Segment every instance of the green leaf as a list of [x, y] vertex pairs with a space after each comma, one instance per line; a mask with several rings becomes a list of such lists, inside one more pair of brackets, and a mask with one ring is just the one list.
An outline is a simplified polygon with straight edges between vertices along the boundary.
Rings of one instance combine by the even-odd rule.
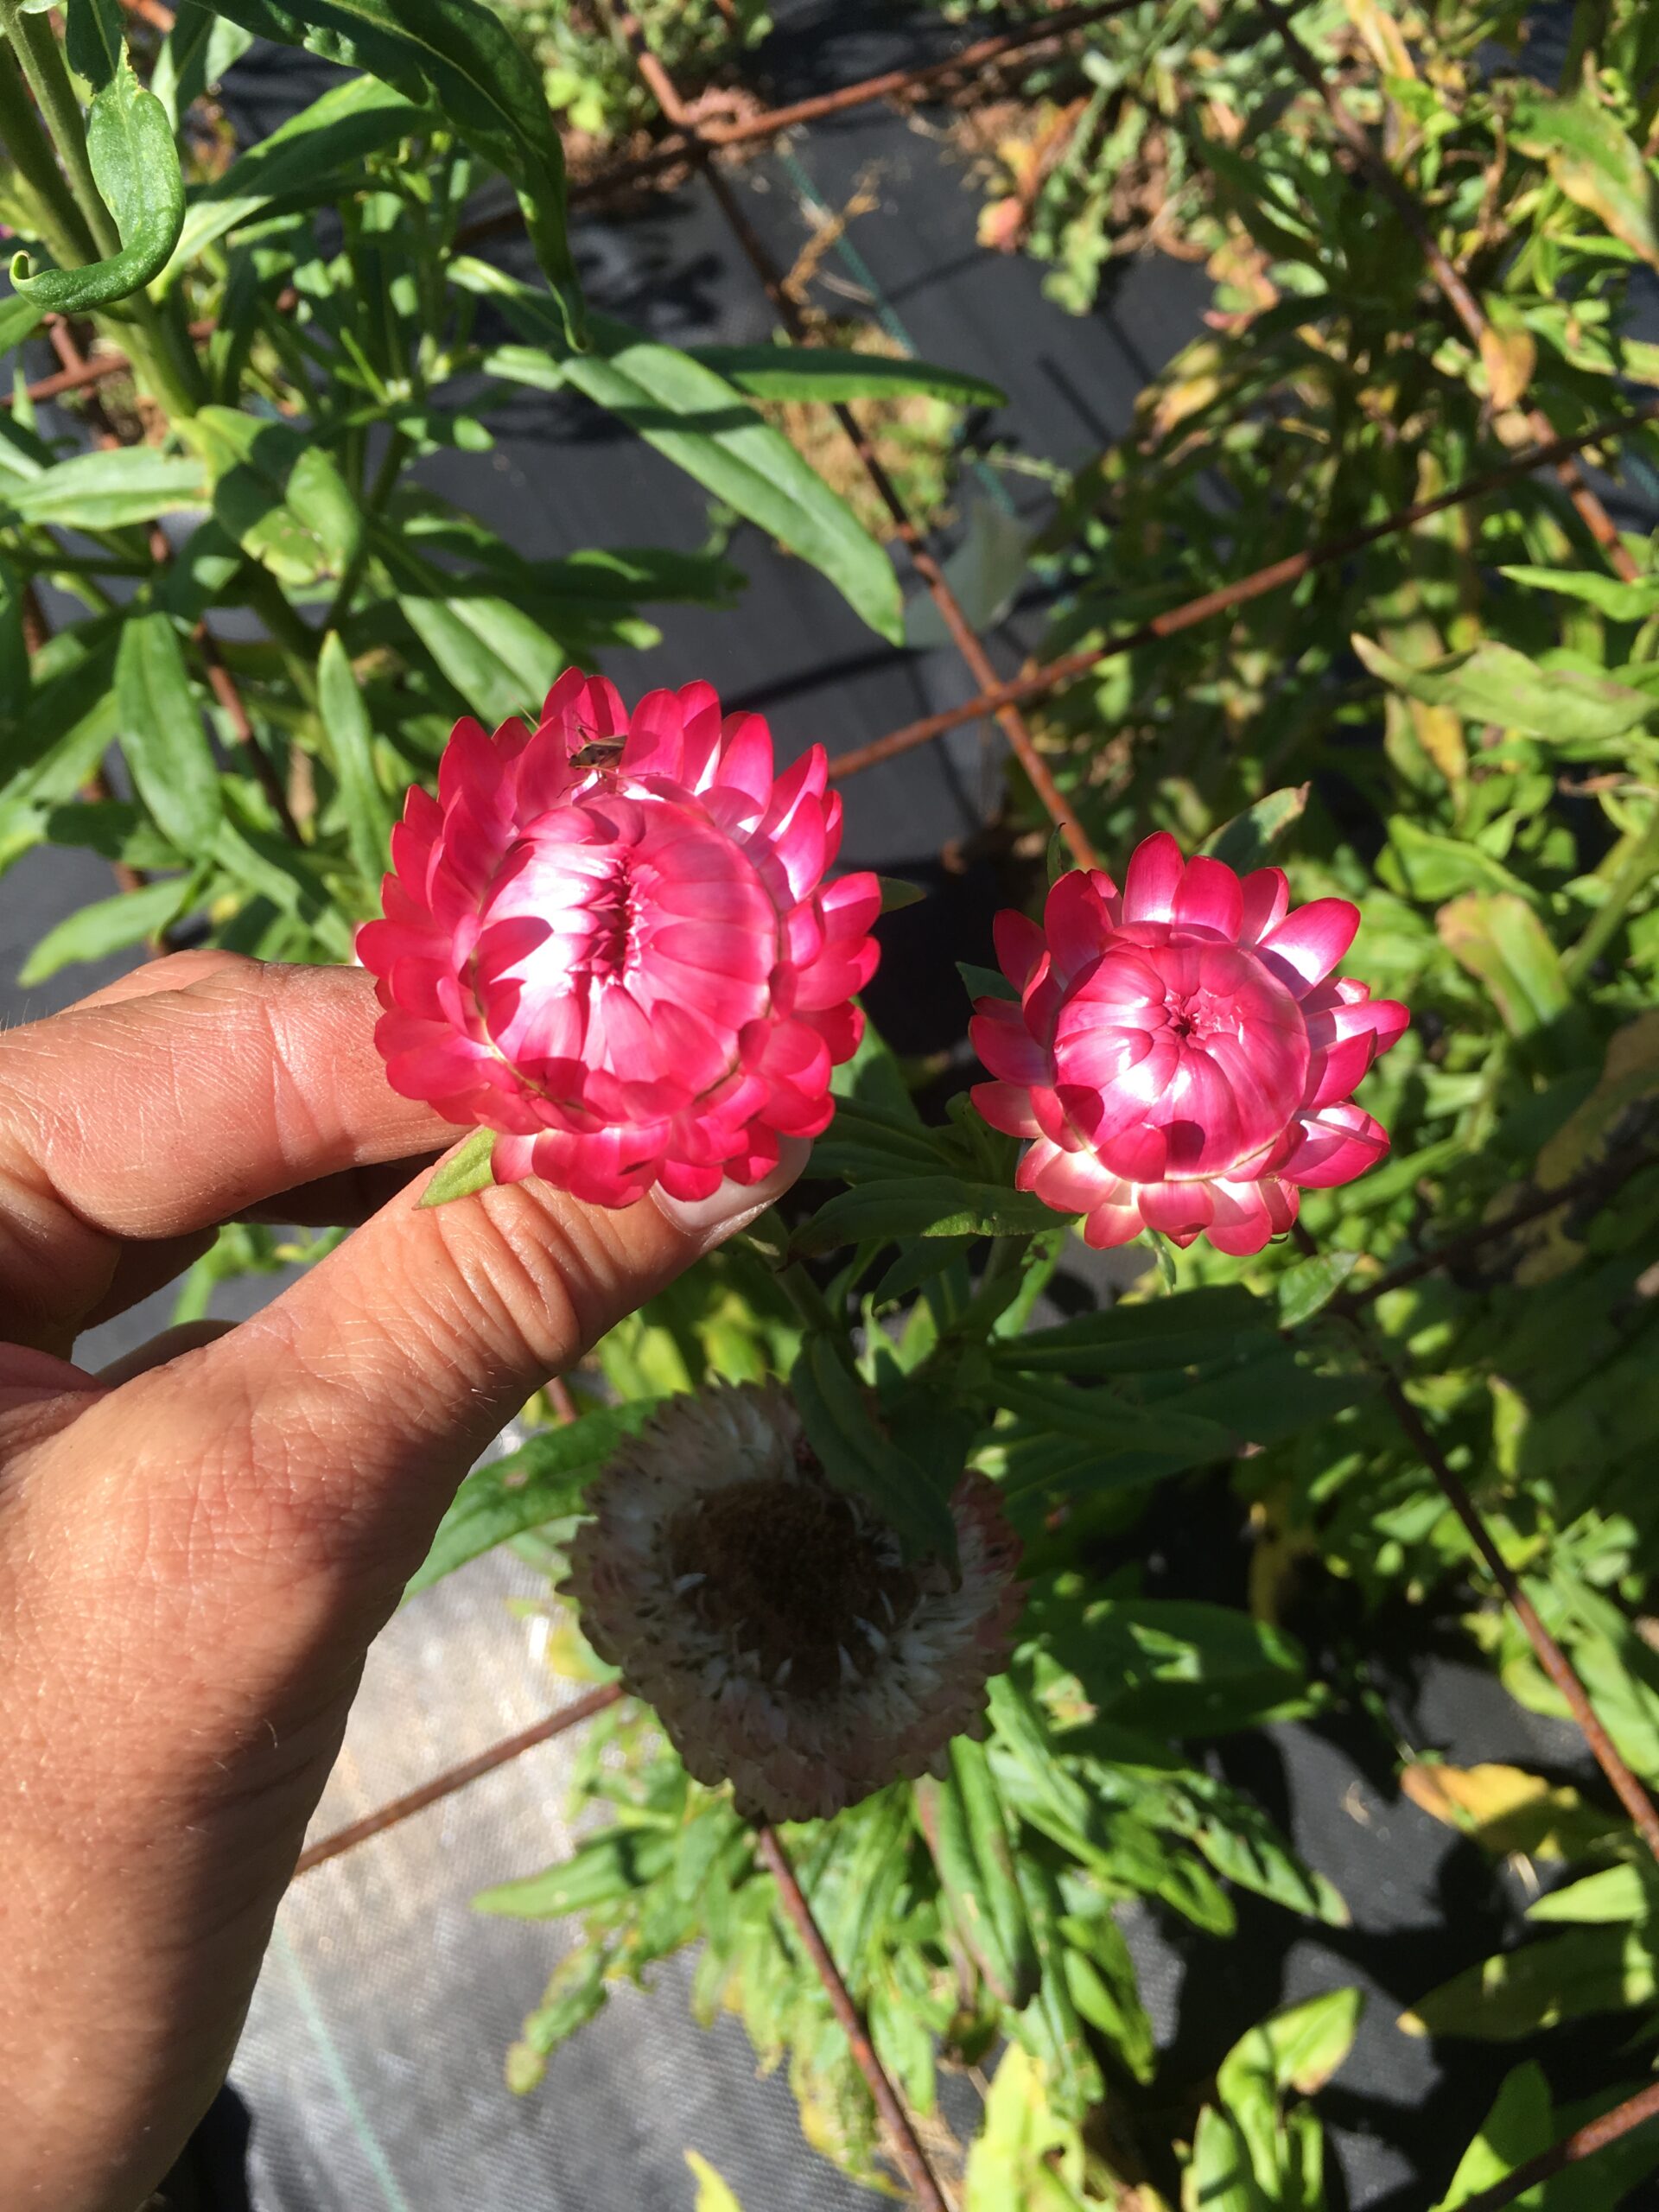
[[1054, 1224], [1053, 1211], [1032, 1194], [942, 1175], [868, 1181], [836, 1194], [795, 1232], [792, 1244], [799, 1253], [816, 1254], [869, 1240], [1033, 1235]]
[[164, 454], [147, 447], [77, 454], [27, 479], [12, 478], [0, 482], [0, 511], [7, 522], [96, 531], [148, 523], [167, 513], [203, 506], [207, 498], [203, 467], [196, 459]]
[[881, 1433], [866, 1405], [861, 1386], [845, 1363], [840, 1345], [823, 1334], [809, 1334], [791, 1371], [791, 1385], [809, 1440], [832, 1485], [868, 1501], [896, 1532], [906, 1560], [938, 1558], [955, 1572], [957, 1560], [957, 1529], [948, 1501], [918, 1464]]
[[[365, 70], [402, 91], [420, 81], [431, 87], [437, 107], [461, 136], [507, 175], [515, 188], [533, 250], [557, 301], [562, 336], [581, 344], [582, 315], [579, 283], [568, 244], [563, 159], [559, 135], [537, 68], [505, 23], [475, 0], [217, 0], [218, 12], [276, 43], [302, 46], [334, 61]], [[183, 0], [180, 17], [201, 7], [203, 0]]]
[[[1548, 2080], [1536, 2061], [1529, 2061], [1506, 2075], [1492, 2107], [1459, 2164], [1449, 2187], [1434, 2209], [1434, 2212], [1452, 2212], [1499, 2182], [1552, 2144], [1556, 2130]], [[1539, 2202], [1538, 2191], [1531, 2189], [1514, 2201], [1527, 2212]]]
[[1528, 1919], [1536, 1922], [1606, 1923], [1645, 1920], [1654, 1916], [1656, 1906], [1653, 1877], [1634, 1864], [1623, 1864], [1597, 1872], [1549, 1891], [1535, 1900], [1527, 1909]]
[[1352, 645], [1369, 671], [1397, 690], [1431, 705], [1449, 706], [1465, 719], [1517, 729], [1535, 737], [1566, 742], [1606, 743], [1638, 728], [1654, 715], [1656, 702], [1646, 694], [1604, 677], [1569, 670], [1543, 669], [1511, 647], [1491, 639], [1426, 667], [1411, 667], [1363, 636], [1355, 636]]
[[0, 355], [11, 352], [31, 334], [44, 317], [45, 308], [36, 302], [19, 296], [14, 296], [0, 302]]
[[1655, 267], [1659, 267], [1659, 192], [1641, 149], [1587, 88], [1567, 99], [1556, 97], [1541, 86], [1517, 80], [1510, 130], [1511, 143], [1521, 151], [1545, 160], [1553, 180], [1570, 199], [1595, 215], [1611, 233]]
[[1511, 581], [1592, 604], [1616, 621], [1641, 621], [1659, 610], [1659, 575], [1649, 575], [1626, 582], [1594, 569], [1558, 569], [1523, 565], [1501, 567], [1499, 573]]
[[226, 533], [283, 584], [301, 588], [342, 576], [358, 552], [363, 525], [360, 510], [330, 455], [313, 437], [286, 423], [270, 422], [225, 407], [209, 405], [180, 425], [181, 433], [202, 455], [211, 474], [213, 512]]
[[1045, 1620], [1054, 1656], [1084, 1681], [1101, 1717], [1156, 1738], [1214, 1735], [1306, 1709], [1306, 1667], [1299, 1646], [1285, 1633], [1225, 1607], [1195, 1601], [1136, 1599], [1096, 1600], [1077, 1618]]
[[418, 639], [469, 710], [492, 727], [516, 715], [528, 715], [533, 721], [549, 690], [567, 663], [563, 650], [534, 618], [505, 598], [444, 593], [400, 589], [397, 602]]
[[175, 876], [86, 906], [56, 925], [32, 949], [18, 975], [18, 982], [27, 988], [45, 981], [67, 965], [100, 958], [154, 937], [175, 918], [190, 887], [187, 880]]
[[1243, 874], [1264, 864], [1276, 844], [1305, 814], [1312, 786], [1305, 785], [1281, 788], [1268, 793], [1212, 833], [1199, 849]]
[[1597, 2013], [1631, 2009], [1649, 2003], [1659, 1983], [1651, 1948], [1640, 1934], [1624, 1926], [1580, 1927], [1487, 1960], [1442, 1984], [1399, 2019], [1405, 2032], [1421, 2035], [1456, 2035], [1497, 2041], [1520, 2039], [1560, 2022]]
[[464, 1481], [439, 1525], [428, 1555], [405, 1588], [406, 1599], [431, 1586], [464, 1564], [522, 1532], [576, 1510], [584, 1491], [625, 1440], [641, 1433], [665, 1402], [653, 1397], [614, 1408], [600, 1408], [582, 1414], [567, 1425], [537, 1433], [521, 1449], [474, 1469]]
[[1020, 993], [1001, 970], [986, 968], [972, 963], [958, 961], [956, 964], [963, 983], [970, 995], [976, 999], [986, 996], [1015, 1003], [1020, 1003]]
[[1486, 987], [1503, 1023], [1512, 1035], [1523, 1036], [1558, 1018], [1570, 1004], [1570, 995], [1556, 951], [1533, 909], [1515, 894], [1470, 893], [1442, 907], [1435, 918], [1438, 934], [1461, 966]]
[[918, 1814], [956, 1923], [998, 2002], [1018, 2012], [1029, 2004], [1039, 1984], [1041, 1970], [1027, 1911], [1015, 1878], [1007, 1816], [982, 1745], [961, 1736], [950, 1745], [950, 1774], [943, 1779], [925, 1778], [913, 1785]]
[[880, 913], [886, 914], [904, 910], [923, 901], [927, 894], [921, 887], [903, 880], [879, 875], [878, 880], [881, 895]]
[[353, 860], [365, 885], [376, 890], [388, 863], [391, 810], [374, 774], [371, 724], [348, 656], [337, 633], [331, 631], [323, 641], [318, 664], [319, 709], [330, 746]]
[[204, 856], [213, 847], [222, 815], [219, 772], [200, 708], [194, 697], [177, 631], [170, 617], [157, 611], [131, 615], [122, 627], [116, 663], [115, 684], [123, 750], [138, 796], [168, 842], [187, 855]]
[[487, 372], [547, 391], [573, 386], [614, 415], [716, 496], [824, 574], [870, 626], [895, 644], [903, 635], [901, 593], [890, 558], [781, 434], [761, 419], [734, 385], [684, 353], [651, 341], [626, 325], [594, 316], [591, 353], [567, 353], [545, 302], [530, 289], [483, 263], [464, 257], [451, 265], [450, 276], [467, 289], [493, 299], [532, 345], [497, 348], [483, 364]]
[[932, 396], [964, 407], [1001, 407], [1007, 404], [1007, 393], [984, 378], [923, 360], [816, 346], [771, 344], [745, 346], [709, 346], [687, 348], [689, 355], [749, 396], [761, 399], [836, 402], [917, 393]]
[[162, 104], [141, 86], [124, 60], [91, 101], [86, 121], [86, 149], [94, 178], [119, 235], [122, 250], [108, 259], [73, 270], [49, 270], [30, 276], [27, 252], [15, 255], [10, 271], [14, 289], [43, 310], [71, 315], [114, 304], [138, 290], [163, 269], [176, 244], [185, 213], [184, 186], [171, 126]]
[[612, 1828], [584, 1844], [570, 1859], [537, 1875], [490, 1887], [473, 1897], [473, 1910], [489, 1916], [537, 1919], [563, 1916], [619, 1901], [652, 1883], [671, 1865], [677, 1841], [673, 1832], [661, 1828]]
[[497, 1132], [480, 1127], [434, 1171], [418, 1203], [421, 1209], [444, 1205], [493, 1186], [494, 1179], [491, 1162]]
[[1320, 1312], [1347, 1281], [1362, 1255], [1356, 1252], [1338, 1250], [1317, 1254], [1299, 1262], [1274, 1283], [1281, 1327], [1287, 1329], [1295, 1328]]
[[124, 60], [124, 39], [123, 11], [118, 0], [67, 0], [65, 50], [70, 67], [96, 90], [104, 88], [115, 76]]
[[173, 283], [206, 246], [280, 200], [309, 205], [330, 203], [363, 181], [362, 165], [365, 156], [430, 123], [429, 111], [371, 75], [339, 83], [239, 157], [190, 204], [163, 283]]

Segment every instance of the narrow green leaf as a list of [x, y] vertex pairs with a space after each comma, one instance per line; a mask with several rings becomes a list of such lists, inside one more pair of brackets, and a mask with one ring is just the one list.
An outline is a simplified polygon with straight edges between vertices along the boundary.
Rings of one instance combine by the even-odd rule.
[[35, 330], [43, 318], [45, 308], [37, 302], [19, 296], [14, 296], [0, 302], [0, 355], [11, 351], [24, 341]]
[[201, 455], [211, 476], [213, 515], [226, 533], [284, 584], [302, 588], [341, 576], [356, 556], [364, 524], [355, 500], [327, 449], [296, 428], [212, 404], [180, 426], [181, 435]]
[[867, 1499], [893, 1527], [908, 1559], [938, 1557], [955, 1571], [957, 1557], [956, 1525], [948, 1502], [918, 1465], [880, 1433], [866, 1405], [861, 1386], [845, 1363], [840, 1346], [824, 1335], [809, 1335], [791, 1370], [791, 1387], [808, 1439], [830, 1482], [838, 1488]]
[[434, 1171], [418, 1203], [422, 1209], [449, 1203], [493, 1185], [494, 1179], [491, 1161], [497, 1132], [480, 1127], [454, 1154]]
[[489, 265], [464, 257], [451, 265], [450, 276], [465, 289], [493, 299], [532, 345], [497, 349], [484, 363], [489, 372], [543, 389], [575, 388], [622, 421], [712, 493], [823, 572], [870, 626], [896, 644], [903, 635], [902, 595], [889, 556], [780, 433], [761, 419], [735, 386], [688, 354], [651, 341], [627, 326], [595, 315], [589, 354], [568, 353], [546, 300]]
[[698, 2193], [694, 2212], [742, 2212], [742, 2208], [734, 2192], [714, 2167], [695, 2150], [688, 2149], [684, 2152], [685, 2160], [698, 2184]]
[[222, 815], [219, 772], [200, 711], [191, 690], [182, 649], [173, 620], [165, 613], [152, 612], [130, 616], [121, 628], [114, 680], [123, 749], [135, 788], [161, 831], [179, 851], [194, 857], [205, 856], [213, 844]]
[[982, 1904], [995, 1934], [998, 1955], [1005, 1963], [1007, 1986], [1003, 2001], [1020, 2010], [1035, 1994], [1041, 1970], [1026, 1910], [1015, 1881], [1009, 1821], [983, 1745], [963, 1735], [952, 1740], [950, 1750], [952, 1779], [961, 1798], [973, 1852], [981, 1875]]
[[114, 257], [77, 269], [29, 273], [29, 255], [21, 251], [12, 259], [11, 277], [15, 290], [44, 310], [73, 315], [118, 302], [139, 289], [162, 270], [176, 244], [185, 213], [185, 190], [171, 126], [161, 102], [142, 87], [124, 60], [92, 100], [86, 120], [86, 149], [95, 181], [117, 227], [122, 248]]
[[886, 914], [900, 911], [922, 902], [927, 895], [923, 888], [903, 880], [880, 875], [878, 879], [881, 894], [880, 913]]
[[479, 1467], [467, 1476], [440, 1523], [427, 1557], [406, 1586], [405, 1598], [410, 1598], [474, 1558], [525, 1530], [575, 1511], [584, 1491], [625, 1440], [641, 1433], [665, 1401], [652, 1397], [614, 1408], [597, 1408], [565, 1426], [537, 1433], [518, 1450]]
[[1267, 863], [1273, 849], [1304, 815], [1312, 787], [1306, 784], [1273, 791], [1227, 823], [1206, 839], [1200, 850], [1243, 874]]
[[370, 722], [348, 656], [337, 633], [331, 631], [324, 639], [318, 663], [319, 707], [332, 752], [353, 860], [365, 885], [375, 889], [388, 865], [391, 810], [374, 774]]
[[57, 925], [33, 948], [18, 975], [18, 982], [27, 988], [43, 982], [67, 965], [98, 959], [153, 937], [175, 919], [189, 887], [186, 879], [173, 877], [88, 905]]
[[1592, 604], [1616, 621], [1641, 621], [1659, 610], [1659, 575], [1648, 575], [1627, 582], [1593, 569], [1559, 569], [1518, 564], [1502, 567], [1498, 573], [1513, 582]]
[[1491, 1958], [1441, 1985], [1402, 2017], [1399, 2024], [1408, 2034], [1465, 2036], [1494, 2041], [1517, 2040], [1565, 2020], [1646, 2005], [1656, 1986], [1654, 1954], [1643, 1934], [1627, 1926], [1583, 1926]]
[[468, 709], [492, 727], [515, 715], [536, 715], [550, 688], [567, 663], [563, 650], [533, 618], [507, 599], [487, 596], [433, 594], [400, 590], [397, 601], [416, 636]]
[[191, 457], [168, 455], [146, 447], [75, 454], [35, 476], [0, 480], [0, 512], [8, 522], [93, 531], [147, 523], [166, 513], [204, 506], [208, 493], [201, 462]]
[[372, 75], [336, 85], [240, 156], [190, 205], [163, 282], [173, 283], [207, 245], [271, 207], [272, 203], [328, 204], [361, 183], [364, 158], [429, 123], [430, 112]]
[[[508, 175], [517, 192], [533, 250], [558, 303], [562, 338], [582, 343], [581, 290], [566, 232], [566, 194], [562, 144], [537, 70], [505, 23], [475, 0], [217, 0], [218, 10], [257, 35], [281, 44], [303, 46], [331, 60], [369, 72], [402, 91], [418, 79], [431, 86], [438, 107], [459, 134]], [[202, 6], [204, 0], [183, 0], [181, 16]]]
[[103, 89], [114, 78], [123, 61], [124, 47], [124, 17], [119, 0], [67, 0], [65, 50], [70, 67], [96, 90]]
[[491, 1916], [538, 1919], [562, 1916], [613, 1903], [649, 1885], [670, 1866], [677, 1842], [674, 1833], [663, 1828], [613, 1828], [585, 1843], [569, 1859], [536, 1875], [493, 1886], [473, 1897], [473, 1910]]
[[749, 396], [761, 399], [836, 402], [915, 393], [935, 397], [963, 407], [1001, 407], [1008, 404], [1006, 392], [982, 378], [912, 358], [899, 358], [824, 347], [775, 344], [747, 346], [704, 346], [687, 349], [690, 358], [702, 363]]
[[1295, 1265], [1274, 1284], [1281, 1327], [1293, 1329], [1316, 1315], [1339, 1290], [1359, 1262], [1359, 1253], [1337, 1250], [1316, 1254]]
[[1020, 993], [1000, 969], [994, 969], [967, 962], [957, 962], [957, 971], [970, 995], [976, 999], [986, 996], [1015, 1003], [1020, 1001]]
[[799, 1253], [816, 1254], [870, 1240], [1030, 1235], [1054, 1225], [1054, 1211], [1036, 1196], [985, 1183], [969, 1182], [944, 1174], [863, 1183], [836, 1194], [795, 1231], [793, 1245]]
[[[1452, 2212], [1507, 2177], [1513, 2171], [1550, 2145], [1556, 2133], [1550, 2088], [1541, 2066], [1529, 2060], [1505, 2075], [1493, 2106], [1460, 2160], [1446, 2193], [1439, 2201], [1433, 2212]], [[1536, 2212], [1538, 2193], [1530, 2190], [1516, 2201], [1522, 2212]]]

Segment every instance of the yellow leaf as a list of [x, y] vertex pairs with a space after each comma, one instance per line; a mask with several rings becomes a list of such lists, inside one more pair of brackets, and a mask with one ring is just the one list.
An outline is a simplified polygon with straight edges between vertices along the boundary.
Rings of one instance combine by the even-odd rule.
[[1401, 1776], [1402, 1789], [1422, 1811], [1469, 1835], [1496, 1858], [1519, 1853], [1529, 1857], [1564, 1859], [1576, 1854], [1607, 1831], [1611, 1824], [1568, 1787], [1554, 1787], [1544, 1779], [1504, 1764], [1483, 1764], [1465, 1770], [1441, 1764], [1417, 1763], [1406, 1767]]
[[1503, 410], [1518, 405], [1527, 391], [1535, 370], [1537, 348], [1530, 332], [1519, 327], [1502, 329], [1489, 322], [1482, 327], [1479, 335], [1479, 350], [1494, 406]]
[[688, 2150], [684, 2152], [686, 2162], [699, 2184], [695, 2212], [743, 2212], [736, 2196], [715, 2169], [695, 2151]]

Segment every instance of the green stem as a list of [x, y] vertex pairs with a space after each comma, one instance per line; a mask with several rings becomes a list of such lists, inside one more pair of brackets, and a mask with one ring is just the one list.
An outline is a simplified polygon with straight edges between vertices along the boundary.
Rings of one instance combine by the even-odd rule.
[[[0, 21], [67, 173], [69, 202], [86, 238], [75, 252], [59, 257], [62, 265], [72, 268], [94, 257], [112, 258], [121, 251], [120, 236], [93, 178], [86, 143], [85, 122], [60, 46], [46, 15], [22, 12], [18, 0], [0, 0]], [[200, 404], [200, 372], [192, 350], [188, 364], [176, 358], [163, 317], [147, 293], [141, 289], [123, 303], [120, 315], [112, 318], [138, 378], [172, 417], [194, 416]]]
[[273, 576], [256, 565], [247, 593], [247, 603], [264, 622], [283, 653], [290, 678], [307, 703], [315, 707], [316, 701], [315, 664], [324, 633], [314, 631], [290, 604]]
[[1610, 882], [1605, 898], [1576, 942], [1562, 957], [1561, 968], [1565, 981], [1575, 987], [1582, 982], [1598, 958], [1619, 930], [1631, 901], [1653, 879], [1659, 868], [1659, 806], [1656, 803], [1645, 830], [1634, 836], [1624, 859]]
[[[378, 514], [391, 493], [412, 442], [404, 431], [395, 429], [364, 501], [365, 517]], [[340, 581], [323, 627], [323, 632], [340, 628], [348, 614], [371, 553], [370, 534], [366, 527]]]
[[0, 44], [0, 142], [10, 155], [34, 200], [40, 237], [60, 266], [75, 266], [95, 257], [96, 250], [88, 227], [54, 156], [10, 46]]
[[782, 1269], [776, 1279], [806, 1327], [836, 1333], [838, 1324], [836, 1317], [803, 1262], [794, 1262]]
[[18, 0], [0, 0], [0, 18], [68, 176], [70, 186], [100, 257], [111, 258], [120, 251], [119, 235], [95, 183], [87, 151], [84, 120], [59, 44], [46, 15], [22, 12]]

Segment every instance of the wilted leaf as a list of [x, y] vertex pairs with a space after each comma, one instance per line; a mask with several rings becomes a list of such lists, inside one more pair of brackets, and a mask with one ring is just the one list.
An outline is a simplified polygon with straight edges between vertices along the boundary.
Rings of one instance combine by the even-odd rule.
[[1609, 1819], [1586, 1805], [1577, 1791], [1508, 1765], [1487, 1762], [1465, 1770], [1438, 1763], [1414, 1763], [1402, 1769], [1402, 1789], [1421, 1810], [1469, 1835], [1496, 1858], [1518, 1853], [1531, 1857], [1565, 1859], [1575, 1857], [1609, 1832]]
[[1355, 651], [1371, 673], [1411, 697], [1453, 709], [1467, 720], [1500, 724], [1540, 738], [1567, 742], [1608, 742], [1638, 728], [1656, 713], [1656, 702], [1649, 695], [1609, 678], [1573, 670], [1543, 669], [1511, 647], [1490, 639], [1427, 667], [1412, 667], [1363, 636], [1352, 639]]
[[1462, 967], [1486, 987], [1503, 1023], [1512, 1035], [1523, 1036], [1555, 1019], [1566, 1010], [1571, 999], [1557, 954], [1535, 913], [1520, 897], [1511, 893], [1470, 893], [1443, 906], [1435, 918], [1438, 934]]
[[1655, 267], [1659, 267], [1659, 194], [1640, 149], [1611, 113], [1586, 89], [1567, 99], [1554, 95], [1541, 86], [1518, 79], [1510, 129], [1511, 142], [1519, 150], [1546, 160], [1551, 176], [1569, 198], [1597, 216], [1611, 232]]
[[1481, 329], [1478, 340], [1481, 361], [1484, 368], [1492, 402], [1499, 410], [1512, 408], [1526, 396], [1536, 368], [1537, 347], [1531, 333], [1518, 325], [1501, 328], [1489, 321]]

